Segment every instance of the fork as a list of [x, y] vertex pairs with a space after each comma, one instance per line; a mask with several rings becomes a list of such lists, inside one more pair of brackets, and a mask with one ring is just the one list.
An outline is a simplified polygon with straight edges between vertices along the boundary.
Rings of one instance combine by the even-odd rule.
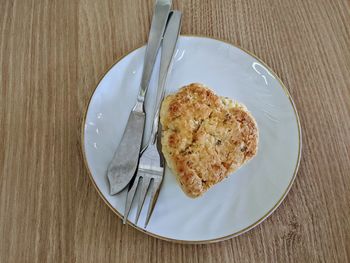
[[164, 96], [166, 79], [168, 74], [175, 49], [180, 30], [182, 13], [178, 11], [172, 11], [169, 17], [168, 23], [164, 34], [161, 53], [161, 57], [159, 77], [156, 101], [151, 135], [147, 145], [142, 152], [139, 161], [137, 173], [134, 181], [130, 189], [127, 194], [123, 223], [127, 222], [128, 215], [130, 211], [134, 197], [139, 185], [140, 187], [140, 193], [139, 197], [135, 223], [137, 224], [146, 196], [149, 188], [150, 196], [150, 201], [144, 227], [147, 226], [157, 199], [160, 187], [164, 176], [165, 164], [163, 156], [161, 152], [161, 147], [159, 141], [159, 133], [158, 135], [160, 106]]

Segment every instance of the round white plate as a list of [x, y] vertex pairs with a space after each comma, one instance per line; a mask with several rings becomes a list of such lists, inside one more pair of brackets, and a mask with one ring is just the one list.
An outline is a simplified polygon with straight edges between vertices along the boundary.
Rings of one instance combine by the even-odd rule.
[[[298, 115], [293, 102], [287, 90], [277, 76], [258, 58], [231, 44], [206, 37], [180, 36], [173, 67], [167, 83], [167, 93], [176, 92], [180, 87], [193, 82], [202, 83], [210, 87], [220, 96], [226, 96], [245, 104], [257, 120], [260, 138], [258, 155], [246, 165], [212, 188], [201, 197], [192, 200], [184, 194], [171, 172], [167, 169], [158, 200], [149, 224], [145, 230], [143, 227], [147, 209], [143, 209], [138, 225], [134, 224], [136, 209], [135, 201], [129, 216], [129, 223], [138, 229], [151, 235], [168, 240], [194, 243], [198, 242], [202, 243], [222, 240], [241, 234], [259, 224], [275, 210], [287, 194], [295, 178], [300, 160], [301, 146], [301, 133]], [[84, 127], [82, 136], [83, 152], [90, 176], [100, 195], [113, 211], [119, 215], [123, 215], [126, 195], [126, 191], [114, 196], [109, 195], [109, 185], [106, 175], [106, 169], [122, 136], [130, 111], [135, 103], [141, 77], [145, 46], [133, 51], [115, 63], [99, 83], [91, 98], [84, 121]], [[159, 64], [156, 65], [147, 96], [146, 115], [151, 117], [159, 68]], [[149, 125], [146, 125], [146, 137], [149, 132]]]

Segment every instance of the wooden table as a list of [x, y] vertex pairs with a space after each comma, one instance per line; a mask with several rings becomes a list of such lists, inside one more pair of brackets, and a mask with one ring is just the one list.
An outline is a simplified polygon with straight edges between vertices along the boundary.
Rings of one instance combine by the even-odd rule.
[[345, 0], [295, 0], [243, 1], [231, 0], [211, 1], [190, 0], [174, 1], [174, 7], [184, 12], [182, 33], [206, 35], [223, 39], [249, 50], [264, 60], [282, 79], [292, 94], [300, 115], [303, 134], [302, 159], [298, 176], [288, 196], [276, 212], [260, 225], [242, 236], [223, 242], [206, 245], [185, 245], [166, 242], [148, 236], [130, 227], [125, 227], [99, 197], [88, 177], [83, 161], [80, 144], [80, 126], [88, 100], [98, 81], [110, 65], [124, 54], [146, 42], [154, 0], [134, 0], [130, 1], [112, 0], [40, 0], [2, 0], [0, 4], [0, 185], [0, 262], [250, 262], [350, 262], [350, 2]]

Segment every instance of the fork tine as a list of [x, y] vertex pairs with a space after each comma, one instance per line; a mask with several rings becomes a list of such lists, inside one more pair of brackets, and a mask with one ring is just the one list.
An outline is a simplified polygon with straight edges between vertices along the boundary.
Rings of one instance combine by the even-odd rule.
[[160, 178], [153, 178], [152, 182], [150, 186], [150, 193], [151, 197], [150, 198], [150, 202], [148, 208], [147, 216], [146, 218], [144, 227], [146, 228], [148, 224], [154, 208], [156, 202], [158, 197], [160, 185], [162, 181]]
[[139, 181], [140, 177], [141, 176], [137, 175], [130, 190], [127, 192], [127, 196], [126, 203], [125, 207], [123, 220], [123, 224], [126, 224], [129, 212], [130, 212], [131, 207], [135, 194], [136, 191], [140, 180]]
[[142, 176], [141, 187], [138, 203], [138, 205], [136, 217], [135, 223], [137, 224], [140, 214], [142, 207], [144, 203], [148, 188], [150, 184], [151, 180], [151, 178], [144, 176]]

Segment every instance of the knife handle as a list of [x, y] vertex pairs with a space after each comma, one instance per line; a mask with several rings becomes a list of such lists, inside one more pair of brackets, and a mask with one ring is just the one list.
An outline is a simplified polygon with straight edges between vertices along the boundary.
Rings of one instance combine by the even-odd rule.
[[155, 5], [153, 19], [152, 17], [151, 27], [145, 54], [144, 63], [139, 93], [137, 99], [139, 102], [143, 102], [147, 91], [152, 73], [157, 55], [161, 42], [162, 38], [166, 25], [171, 6], [171, 0], [157, 0]]
[[171, 71], [171, 66], [175, 51], [178, 38], [180, 33], [182, 14], [180, 11], [176, 10], [172, 11], [164, 34], [162, 46], [159, 76], [157, 93], [156, 102], [154, 113], [153, 123], [150, 141], [150, 143], [155, 144], [157, 136], [159, 118], [160, 106], [164, 97], [166, 80], [169, 72]]

